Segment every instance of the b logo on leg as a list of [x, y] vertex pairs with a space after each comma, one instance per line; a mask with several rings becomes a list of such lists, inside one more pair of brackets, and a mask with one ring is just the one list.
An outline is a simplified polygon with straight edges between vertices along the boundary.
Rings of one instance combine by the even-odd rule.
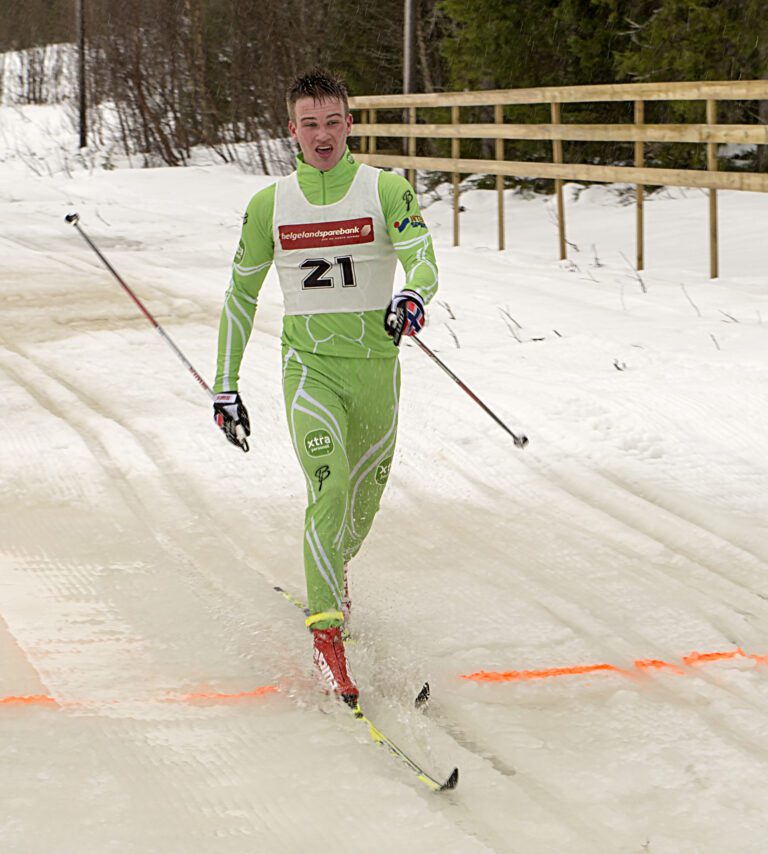
[[330, 476], [331, 472], [329, 466], [323, 465], [316, 470], [314, 474], [318, 481], [318, 491], [321, 491], [322, 489], [323, 482]]

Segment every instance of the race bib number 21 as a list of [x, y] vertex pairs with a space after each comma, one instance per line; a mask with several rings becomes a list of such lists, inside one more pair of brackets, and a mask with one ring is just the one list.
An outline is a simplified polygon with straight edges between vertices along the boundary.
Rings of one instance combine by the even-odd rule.
[[332, 262], [324, 258], [305, 259], [299, 267], [303, 270], [308, 271], [302, 281], [302, 289], [333, 288], [338, 280], [342, 287], [356, 287], [355, 273], [352, 255], [336, 256]]

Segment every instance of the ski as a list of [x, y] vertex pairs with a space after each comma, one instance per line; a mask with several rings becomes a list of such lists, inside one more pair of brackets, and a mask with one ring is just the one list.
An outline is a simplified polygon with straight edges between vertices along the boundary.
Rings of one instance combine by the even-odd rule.
[[[346, 706], [356, 721], [365, 724], [369, 735], [374, 743], [386, 747], [390, 755], [400, 760], [416, 774], [417, 779], [436, 792], [452, 790], [457, 787], [459, 778], [459, 770], [456, 766], [446, 780], [441, 782], [429, 774], [376, 726], [365, 714], [357, 701], [354, 707]], [[274, 586], [274, 590], [279, 593], [289, 602], [307, 616], [310, 611], [305, 604], [279, 586]], [[414, 701], [415, 708], [420, 709], [425, 708], [430, 696], [430, 685], [426, 681]]]
[[371, 739], [376, 743], [387, 747], [391, 755], [399, 759], [415, 773], [418, 779], [433, 791], [443, 791], [455, 789], [458, 785], [459, 769], [455, 767], [445, 782], [441, 783], [425, 771], [388, 737], [379, 730], [363, 712], [358, 703], [351, 711], [356, 720], [366, 724]]
[[305, 617], [310, 617], [310, 610], [304, 603], [294, 597], [284, 589], [279, 586], [274, 586], [274, 590], [279, 593], [289, 602], [300, 610], [301, 610]]

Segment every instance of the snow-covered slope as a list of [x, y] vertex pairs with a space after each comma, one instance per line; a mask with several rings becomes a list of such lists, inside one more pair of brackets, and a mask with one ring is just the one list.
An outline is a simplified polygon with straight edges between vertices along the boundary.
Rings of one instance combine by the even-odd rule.
[[[754, 194], [720, 193], [721, 280], [706, 277], [706, 197], [698, 191], [663, 191], [647, 204], [645, 293], [633, 268], [634, 209], [615, 188], [570, 189], [567, 209], [571, 262], [558, 264], [551, 199], [507, 197], [508, 251], [495, 251], [495, 195], [478, 190], [463, 195], [462, 247], [452, 248], [449, 201], [424, 198], [443, 282], [424, 341], [531, 445], [523, 452], [415, 346], [405, 346], [401, 432], [392, 479], [371, 537], [352, 568], [356, 643], [349, 655], [373, 720], [438, 775], [460, 765], [462, 781], [455, 794], [432, 795], [317, 691], [300, 614], [271, 588], [276, 584], [302, 595], [301, 538], [304, 489], [284, 422], [279, 369], [280, 297], [273, 276], [265, 286], [241, 386], [254, 425], [249, 456], [227, 445], [211, 421], [208, 399], [63, 217], [76, 209], [86, 230], [205, 377], [212, 380], [218, 316], [244, 205], [269, 179], [209, 163], [182, 170], [93, 170], [77, 163], [74, 134], [55, 108], [0, 109], [0, 384], [4, 404], [0, 448], [0, 849], [21, 854], [297, 852], [327, 847], [337, 852], [582, 852], [590, 854], [762, 852], [766, 839], [768, 655], [768, 294], [764, 232], [768, 199]], [[409, 708], [423, 680], [432, 682], [434, 703], [425, 715]], [[509, 673], [506, 681], [479, 682], [460, 678], [479, 671]], [[690, 653], [733, 653], [744, 655], [694, 661]], [[598, 663], [618, 668], [579, 672]]]

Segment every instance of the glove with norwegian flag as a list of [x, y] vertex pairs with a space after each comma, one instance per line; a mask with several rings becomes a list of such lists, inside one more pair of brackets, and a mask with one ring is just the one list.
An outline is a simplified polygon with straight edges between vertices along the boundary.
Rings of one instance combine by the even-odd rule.
[[245, 452], [249, 451], [249, 446], [246, 437], [250, 435], [250, 423], [248, 413], [238, 393], [234, 391], [216, 394], [213, 402], [214, 420], [217, 425], [224, 433], [228, 441], [240, 448]]
[[423, 298], [416, 291], [404, 290], [395, 294], [389, 306], [385, 311], [384, 322], [386, 332], [393, 338], [394, 345], [399, 346], [402, 335], [414, 335], [421, 331], [425, 323], [425, 308]]

